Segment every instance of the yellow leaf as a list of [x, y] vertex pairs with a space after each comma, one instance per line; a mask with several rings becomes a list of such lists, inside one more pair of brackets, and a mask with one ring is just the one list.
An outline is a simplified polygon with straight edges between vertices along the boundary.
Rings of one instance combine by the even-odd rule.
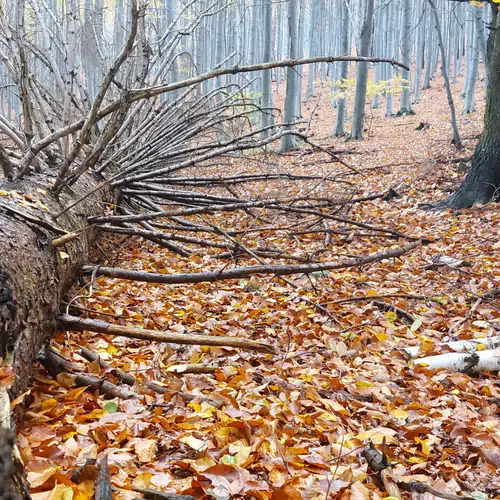
[[132, 484], [135, 488], [139, 488], [148, 489], [150, 485], [153, 474], [148, 472], [142, 472], [134, 479]]
[[390, 415], [393, 417], [399, 419], [406, 419], [409, 417], [409, 413], [406, 411], [402, 409], [396, 409], [392, 411], [391, 410]]
[[248, 459], [252, 450], [252, 446], [247, 446], [240, 444], [231, 443], [229, 446], [229, 453], [233, 455], [235, 459], [235, 465], [244, 466]]
[[365, 380], [360, 380], [356, 382], [356, 385], [361, 388], [368, 388], [373, 387], [373, 383], [370, 382]]
[[207, 443], [205, 441], [198, 439], [193, 436], [184, 436], [186, 437], [181, 437], [179, 440], [185, 444], [186, 444], [195, 450], [200, 451], [202, 451], [208, 447]]
[[52, 398], [51, 398], [44, 400], [41, 404], [41, 410], [43, 411], [47, 411], [52, 409], [57, 406], [58, 403], [56, 399]]
[[90, 480], [85, 480], [80, 483], [76, 488], [75, 493], [74, 500], [91, 500], [94, 496], [94, 481]]
[[371, 440], [375, 444], [382, 444], [384, 437], [387, 444], [394, 444], [398, 442], [394, 436], [398, 432], [392, 429], [385, 427], [379, 427], [357, 435], [355, 438], [362, 441], [367, 440]]
[[395, 312], [391, 311], [388, 311], [385, 316], [388, 321], [393, 322], [396, 320], [397, 320], [397, 314]]
[[117, 354], [118, 350], [114, 345], [110, 344], [107, 348], [106, 351], [111, 355]]
[[[38, 493], [33, 493], [31, 496], [32, 500], [70, 500], [74, 498], [73, 493], [72, 487], [61, 484], [57, 484], [51, 491], [42, 492]], [[78, 497], [74, 500], [84, 500], [83, 497], [79, 498]], [[92, 497], [86, 497], [85, 500], [91, 500]]]
[[59, 251], [59, 255], [62, 260], [65, 260], [69, 258], [69, 255], [67, 253], [63, 251]]

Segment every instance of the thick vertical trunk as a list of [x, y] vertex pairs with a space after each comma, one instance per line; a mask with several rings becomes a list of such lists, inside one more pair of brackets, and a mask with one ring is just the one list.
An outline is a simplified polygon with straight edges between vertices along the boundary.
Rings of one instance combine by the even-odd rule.
[[425, 68], [424, 81], [423, 85], [423, 89], [429, 89], [430, 87], [431, 74], [432, 62], [432, 57], [434, 45], [433, 40], [433, 15], [431, 10], [429, 8], [428, 17], [427, 36], [426, 45]]
[[[394, 53], [394, 35], [393, 31], [394, 21], [394, 2], [388, 1], [385, 6], [386, 14], [386, 25], [387, 39], [386, 54], [389, 55]], [[386, 94], [386, 107], [385, 116], [389, 117], [393, 115], [393, 93], [389, 90]], [[391, 81], [393, 77], [393, 69], [392, 65], [388, 64], [385, 67], [385, 78], [387, 81]]]
[[416, 60], [416, 67], [415, 72], [413, 89], [414, 93], [413, 100], [414, 103], [420, 103], [421, 87], [421, 78], [424, 61], [425, 37], [425, 31], [426, 17], [425, 4], [422, 5], [423, 10], [419, 19], [418, 32], [418, 40], [416, 46], [416, 51], [417, 55]]
[[[299, 58], [303, 57], [304, 43], [304, 30], [305, 8], [305, 0], [299, 0], [298, 11], [298, 21], [297, 44], [297, 50], [296, 57]], [[296, 100], [297, 98], [296, 107], [296, 115], [299, 119], [302, 115], [302, 103], [303, 71], [304, 67], [301, 65], [296, 68], [297, 76], [297, 89]]]
[[500, 31], [498, 23], [495, 25], [493, 47], [491, 53], [489, 67], [489, 76], [484, 121], [484, 131], [473, 157], [471, 169], [459, 190], [446, 200], [437, 204], [438, 208], [451, 208], [458, 209], [470, 207], [477, 203], [487, 203], [493, 200], [497, 200], [500, 187]]

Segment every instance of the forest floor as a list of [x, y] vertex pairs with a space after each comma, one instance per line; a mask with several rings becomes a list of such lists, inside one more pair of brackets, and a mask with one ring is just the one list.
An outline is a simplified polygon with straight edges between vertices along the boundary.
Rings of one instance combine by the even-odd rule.
[[[334, 119], [326, 87], [321, 96], [304, 103], [304, 110], [314, 110], [313, 141], [324, 146], [355, 151], [340, 157], [353, 168], [338, 178], [353, 184], [322, 184], [317, 190], [353, 190], [366, 194], [393, 189], [402, 196], [386, 202], [380, 199], [351, 205], [343, 211], [353, 219], [433, 240], [399, 259], [320, 275], [291, 277], [296, 289], [270, 276], [255, 276], [247, 280], [168, 286], [98, 278], [90, 289], [75, 290], [74, 303], [92, 312], [82, 314], [108, 321], [173, 332], [241, 336], [276, 346], [276, 356], [222, 347], [173, 346], [86, 332], [59, 332], [51, 347], [85, 367], [77, 351], [87, 346], [113, 366], [185, 393], [204, 396], [188, 403], [177, 395], [157, 395], [139, 386], [140, 399], [110, 399], [76, 386], [62, 377], [53, 379], [39, 367], [28, 396], [32, 399], [17, 437], [35, 499], [91, 498], [95, 478], [71, 475], [78, 466], [107, 453], [115, 499], [136, 499], [133, 487], [193, 495], [197, 498], [379, 498], [387, 494], [378, 489], [361, 453], [369, 441], [384, 449], [394, 464], [395, 477], [424, 481], [445, 492], [479, 491], [500, 498], [500, 481], [496, 471], [500, 465], [499, 377], [486, 373], [474, 376], [416, 366], [404, 356], [400, 348], [422, 344], [421, 353], [440, 353], [437, 342], [499, 335], [500, 313], [499, 301], [478, 299], [482, 294], [500, 286], [499, 206], [494, 204], [456, 212], [424, 211], [417, 206], [443, 198], [456, 188], [463, 177], [447, 159], [470, 156], [482, 127], [483, 89], [478, 85], [476, 114], [461, 116], [460, 81], [454, 86], [464, 150], [458, 153], [450, 143], [451, 133], [445, 90], [438, 82], [424, 93], [414, 116], [384, 118], [384, 108], [367, 112], [368, 134], [362, 143], [329, 137]], [[106, 237], [100, 242], [101, 262], [118, 267], [159, 272], [197, 272], [232, 267], [232, 261], [215, 260], [209, 250], [186, 259], [135, 238]], [[269, 154], [264, 165], [254, 160], [225, 160], [224, 173], [282, 171], [328, 175], [338, 167], [327, 154], [304, 149], [285, 156]], [[335, 235], [318, 260], [329, 261], [391, 248], [399, 242], [390, 239]], [[243, 237], [248, 246], [281, 244], [291, 255], [306, 255], [323, 247], [324, 234], [297, 235], [286, 240], [281, 233], [262, 231]], [[270, 183], [236, 188], [241, 194], [280, 195], [312, 186]], [[212, 218], [220, 227], [248, 227], [256, 222], [246, 215], [232, 214]], [[172, 367], [185, 364], [218, 365], [215, 373], [174, 375]], [[428, 266], [436, 254], [467, 260], [469, 267]], [[104, 371], [92, 362], [85, 370], [104, 377]], [[303, 298], [328, 308], [329, 316], [316, 309]], [[413, 321], [389, 307], [396, 306], [413, 316]], [[251, 258], [240, 258], [237, 265], [256, 264]], [[358, 302], [336, 302], [357, 296]], [[421, 121], [431, 127], [416, 131]], [[377, 297], [397, 293], [403, 297]]]

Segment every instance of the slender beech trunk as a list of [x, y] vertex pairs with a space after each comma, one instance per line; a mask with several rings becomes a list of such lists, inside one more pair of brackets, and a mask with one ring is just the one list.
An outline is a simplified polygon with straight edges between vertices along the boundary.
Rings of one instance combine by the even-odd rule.
[[[350, 137], [353, 139], [363, 139], [363, 132], [367, 86], [368, 70], [368, 63], [363, 62], [358, 64], [356, 78], [356, 86], [354, 108], [352, 128]], [[366, 5], [365, 18], [361, 34], [359, 55], [369, 57], [372, 38], [372, 33], [374, 9], [374, 0], [367, 0]]]
[[[475, 24], [471, 24], [471, 32], [472, 36], [471, 39], [472, 49], [470, 55], [468, 78], [466, 86], [463, 114], [471, 113], [475, 111], [474, 100], [475, 91], [478, 74], [479, 62], [479, 50], [480, 50], [477, 30]], [[472, 10], [476, 7], [469, 6], [471, 17], [471, 21], [475, 14]]]
[[[272, 56], [271, 52], [272, 46], [272, 0], [264, 0], [264, 25], [263, 62], [269, 62]], [[271, 74], [272, 70], [264, 70], [262, 73], [262, 104], [264, 108], [272, 108], [273, 105], [272, 96]], [[262, 127], [267, 129], [263, 132], [263, 136], [265, 137], [273, 133], [272, 130], [267, 128], [274, 123], [274, 116], [271, 111], [267, 110], [263, 112], [262, 123]]]
[[[410, 67], [411, 51], [410, 42], [411, 20], [410, 0], [403, 0], [403, 30], [401, 54], [403, 63], [409, 67]], [[399, 115], [407, 115], [411, 113], [410, 94], [410, 70], [403, 69], [402, 73], [402, 77], [404, 81], [403, 90], [400, 99]]]
[[[342, 0], [341, 24], [342, 28], [341, 41], [341, 55], [349, 55], [350, 50], [349, 41], [349, 0]], [[334, 136], [346, 136], [345, 128], [346, 102], [346, 98], [339, 98], [337, 104], [336, 119], [334, 129]], [[341, 62], [340, 80], [344, 80], [348, 78], [349, 63], [346, 61]]]
[[[289, 124], [294, 122], [297, 117], [297, 110], [296, 110], [298, 86], [298, 77], [296, 69], [292, 67], [287, 69], [286, 94], [285, 100], [284, 119], [285, 123]], [[291, 59], [297, 59], [298, 24], [297, 20], [298, 0], [289, 0], [288, 7], [288, 57]], [[293, 135], [285, 135], [281, 140], [281, 153], [289, 152], [295, 146], [295, 141]], [[287, 127], [292, 129], [292, 126]]]
[[434, 0], [427, 0], [431, 8], [431, 12], [433, 13], [438, 41], [438, 45], [441, 53], [441, 68], [447, 94], [448, 102], [450, 109], [450, 118], [453, 131], [453, 137], [452, 142], [457, 149], [462, 149], [462, 146], [458, 130], [456, 119], [456, 115], [450, 83], [447, 72], [446, 56], [439, 17]]

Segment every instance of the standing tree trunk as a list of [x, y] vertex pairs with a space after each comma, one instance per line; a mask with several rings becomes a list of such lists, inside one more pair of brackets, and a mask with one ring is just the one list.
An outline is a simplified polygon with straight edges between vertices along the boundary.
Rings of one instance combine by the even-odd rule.
[[[298, 75], [295, 68], [291, 67], [287, 69], [286, 91], [284, 115], [284, 120], [287, 125], [295, 122], [297, 115], [296, 107], [297, 103], [298, 81]], [[298, 25], [297, 20], [298, 0], [289, 0], [288, 10], [289, 42], [288, 57], [296, 60], [298, 48], [297, 44], [298, 38]], [[285, 135], [281, 140], [281, 152], [286, 153], [295, 147], [295, 141], [293, 135]], [[290, 129], [294, 127], [290, 125], [286, 128]]]
[[[274, 115], [269, 108], [273, 107], [271, 77], [272, 70], [264, 70], [262, 73], [262, 104], [265, 109], [264, 110], [262, 121], [262, 127], [266, 129], [263, 133], [263, 137], [267, 137], [270, 133], [271, 135], [273, 131], [267, 128], [274, 123]], [[271, 60], [272, 38], [272, 0], [264, 0], [264, 25], [263, 62], [268, 62]]]
[[[468, 74], [465, 94], [464, 107], [463, 113], [466, 114], [471, 113], [475, 111], [474, 98], [479, 66], [479, 51], [480, 49], [477, 29], [477, 25], [471, 23], [471, 32], [472, 36], [471, 39], [472, 49], [470, 52], [469, 70]], [[473, 10], [477, 7], [469, 6], [471, 17], [471, 19], [476, 16]]]
[[[314, 57], [316, 54], [316, 42], [317, 22], [318, 4], [318, 0], [312, 0], [310, 7], [309, 41], [308, 57]], [[310, 65], [308, 69], [308, 81], [306, 93], [306, 100], [314, 96], [314, 82], [316, 74], [316, 65]]]
[[489, 65], [489, 76], [484, 121], [484, 129], [482, 137], [476, 148], [473, 158], [471, 167], [466, 178], [458, 191], [449, 198], [435, 205], [439, 208], [451, 208], [458, 209], [470, 207], [477, 203], [487, 203], [493, 200], [497, 200], [500, 187], [500, 27], [496, 21], [494, 33], [493, 44]]
[[[386, 14], [386, 31], [387, 35], [386, 46], [386, 54], [394, 54], [394, 29], [394, 1], [388, 0], [385, 6]], [[385, 116], [390, 118], [393, 114], [393, 95], [390, 87], [386, 93], [386, 109]], [[391, 64], [385, 65], [386, 73], [385, 77], [386, 81], [392, 81], [393, 77], [393, 68]]]
[[[401, 53], [404, 64], [410, 67], [411, 53], [410, 41], [411, 19], [410, 0], [404, 0], [403, 7], [403, 32]], [[410, 70], [403, 69], [402, 76], [404, 83], [400, 101], [399, 115], [408, 115], [412, 113], [410, 102]]]
[[433, 13], [429, 8], [428, 17], [427, 38], [426, 45], [425, 68], [424, 78], [423, 89], [429, 89], [430, 87], [431, 74], [432, 60], [432, 56], [434, 47], [433, 38]]
[[424, 61], [425, 39], [425, 31], [426, 17], [425, 4], [423, 1], [422, 6], [422, 13], [419, 19], [418, 23], [418, 39], [416, 49], [417, 54], [416, 61], [416, 66], [414, 79], [413, 92], [414, 90], [413, 103], [417, 104], [420, 102], [421, 88], [421, 78]]
[[[342, 26], [341, 43], [341, 55], [349, 55], [350, 50], [349, 43], [349, 0], [342, 0], [342, 5], [341, 22]], [[338, 98], [336, 118], [334, 129], [334, 135], [339, 137], [347, 135], [346, 134], [344, 126], [345, 125], [346, 105], [346, 99], [343, 97], [339, 99]], [[349, 63], [346, 60], [341, 63], [340, 79], [341, 81], [348, 78]]]
[[[352, 128], [350, 137], [353, 139], [362, 139], [364, 122], [366, 94], [367, 92], [368, 62], [359, 62], [357, 67], [355, 99]], [[365, 57], [369, 57], [372, 37], [374, 6], [374, 0], [367, 0], [365, 18], [361, 34], [359, 56]]]
[[439, 15], [434, 0], [428, 0], [434, 18], [438, 40], [438, 44], [441, 54], [441, 68], [447, 94], [448, 102], [450, 109], [450, 119], [453, 131], [453, 137], [452, 142], [457, 149], [462, 149], [462, 146], [458, 130], [456, 119], [456, 115], [450, 83], [447, 71], [446, 55], [443, 41]]

